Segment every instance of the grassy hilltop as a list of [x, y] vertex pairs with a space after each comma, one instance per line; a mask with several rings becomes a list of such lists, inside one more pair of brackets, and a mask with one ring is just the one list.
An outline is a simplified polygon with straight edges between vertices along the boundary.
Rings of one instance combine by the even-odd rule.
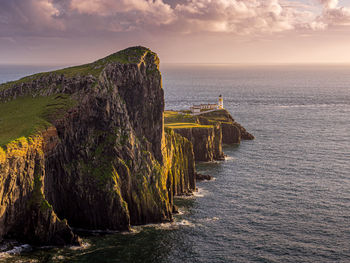
[[165, 127], [168, 128], [178, 129], [183, 128], [210, 128], [213, 126], [211, 125], [201, 125], [196, 117], [186, 113], [174, 111], [165, 111], [164, 114], [164, 119]]
[[79, 76], [84, 76], [91, 75], [95, 77], [98, 77], [106, 65], [110, 63], [119, 63], [124, 64], [133, 63], [137, 64], [143, 61], [143, 58], [149, 53], [153, 54], [157, 59], [156, 64], [159, 64], [159, 60], [155, 53], [148, 49], [143, 47], [131, 47], [108, 56], [91, 63], [66, 68], [48, 72], [38, 73], [33, 75], [27, 76], [18, 80], [5, 83], [0, 85], [0, 91], [5, 89], [10, 88], [14, 85], [29, 82], [51, 74], [63, 75], [67, 78], [71, 78]]
[[165, 127], [170, 128], [178, 129], [185, 128], [210, 128], [217, 123], [225, 123], [229, 124], [234, 122], [234, 121], [230, 114], [224, 109], [214, 111], [206, 112], [202, 112], [202, 114], [194, 116], [190, 114], [185, 111], [164, 111], [164, 117]]
[[[30, 96], [19, 97], [6, 102], [2, 102], [0, 97], [0, 147], [4, 147], [9, 142], [23, 136], [27, 137], [37, 132], [50, 126], [53, 120], [63, 116], [66, 111], [77, 103], [67, 94], [57, 94], [49, 96]], [[46, 77], [55, 76], [64, 76], [65, 79], [69, 79], [87, 76], [91, 76], [98, 80], [98, 77], [107, 64], [114, 63], [128, 64], [129, 63], [138, 64], [142, 62], [148, 53], [153, 54], [155, 58], [155, 63], [159, 65], [158, 57], [153, 52], [146, 48], [142, 47], [133, 47], [118, 52], [98, 60], [94, 62], [78, 66], [66, 68], [49, 72], [40, 73], [25, 77], [18, 80], [0, 84], [0, 91], [5, 91], [15, 86], [27, 84], [41, 79]]]

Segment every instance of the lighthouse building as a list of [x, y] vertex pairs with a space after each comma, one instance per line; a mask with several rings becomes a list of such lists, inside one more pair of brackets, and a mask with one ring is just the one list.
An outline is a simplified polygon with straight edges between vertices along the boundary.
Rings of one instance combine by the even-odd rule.
[[218, 99], [218, 103], [216, 104], [206, 104], [194, 105], [190, 108], [192, 113], [199, 113], [205, 111], [219, 109], [223, 109], [223, 98], [221, 94]]
[[218, 103], [218, 107], [219, 109], [223, 109], [223, 98], [221, 94], [219, 97]]

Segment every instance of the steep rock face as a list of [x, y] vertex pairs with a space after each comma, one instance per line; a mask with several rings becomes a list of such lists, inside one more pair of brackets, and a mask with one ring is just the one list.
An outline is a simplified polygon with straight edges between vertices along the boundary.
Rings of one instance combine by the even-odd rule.
[[61, 221], [56, 215], [52, 208], [43, 195], [43, 181], [45, 178], [45, 173], [44, 154], [43, 149], [47, 143], [42, 136], [37, 135], [29, 140], [21, 138], [14, 142], [8, 144], [6, 152], [0, 149], [0, 196], [1, 200], [0, 207], [0, 237], [8, 237], [21, 239], [34, 244], [50, 244], [61, 245], [74, 243], [79, 244], [79, 239], [72, 232], [66, 221]]
[[216, 124], [211, 128], [207, 128], [199, 127], [174, 129], [175, 132], [188, 139], [193, 145], [194, 156], [196, 161], [209, 161], [220, 160], [224, 159], [224, 155], [222, 151], [222, 133], [220, 124]]
[[242, 139], [245, 140], [253, 140], [256, 138], [251, 134], [240, 124], [236, 122], [235, 121], [233, 125], [237, 127], [239, 129], [241, 136]]
[[196, 188], [195, 183], [195, 162], [192, 143], [185, 138], [180, 135], [169, 129], [166, 134], [166, 148], [167, 152], [166, 157], [166, 164], [165, 166], [167, 170], [167, 186], [170, 198], [172, 203], [173, 196], [180, 195], [188, 194], [192, 192]]
[[[47, 96], [55, 94], [69, 94], [76, 103], [62, 116], [50, 116], [52, 126], [42, 137], [45, 142], [39, 150], [29, 150], [18, 163], [14, 161], [7, 154], [0, 153], [0, 174], [3, 181], [2, 195], [4, 200], [14, 200], [10, 203], [4, 201], [2, 209], [4, 215], [0, 224], [0, 236], [13, 236], [30, 242], [54, 244], [74, 243], [78, 241], [77, 237], [72, 233], [68, 224], [77, 228], [115, 230], [128, 230], [131, 224], [139, 224], [154, 223], [172, 219], [173, 196], [192, 192], [195, 188], [195, 171], [193, 149], [191, 143], [179, 135], [172, 133], [165, 135], [163, 124], [164, 96], [161, 84], [161, 76], [158, 68], [159, 60], [156, 54], [145, 48], [137, 47], [115, 54], [93, 63], [79, 67], [26, 78], [19, 83], [0, 85], [0, 100], [8, 101], [24, 95], [39, 96]], [[11, 184], [17, 183], [19, 191], [14, 198], [8, 188], [6, 178], [10, 178]], [[70, 76], [71, 71], [85, 72], [93, 70], [94, 75]], [[30, 201], [31, 192], [38, 193], [34, 203]], [[20, 208], [13, 209], [13, 203], [20, 203]], [[42, 204], [48, 206], [47, 210], [40, 210]], [[19, 211], [29, 211], [25, 215]], [[24, 168], [15, 170], [19, 165]], [[67, 221], [58, 220], [64, 217]], [[8, 153], [9, 145], [5, 145]]]
[[226, 144], [240, 143], [241, 139], [244, 140], [253, 140], [254, 136], [247, 131], [243, 126], [234, 120], [230, 113], [226, 109], [216, 111], [202, 114], [198, 118], [198, 122], [201, 124], [206, 125], [214, 123], [220, 123], [222, 126], [222, 142]]
[[[55, 122], [60, 142], [55, 151], [47, 160], [47, 178], [45, 188], [48, 199], [59, 216], [66, 218], [72, 226], [93, 229], [112, 229], [119, 230], [128, 229], [130, 224], [141, 224], [171, 219], [171, 207], [169, 203], [166, 186], [161, 169], [163, 162], [162, 146], [164, 146], [163, 123], [162, 117], [164, 105], [160, 74], [154, 61], [156, 57], [151, 57], [153, 63], [142, 62], [141, 64], [110, 64], [101, 74], [97, 85], [87, 93], [81, 96], [79, 106], [67, 114], [64, 119]], [[72, 189], [67, 193], [63, 194], [67, 189]], [[69, 200], [76, 200], [72, 204]]]
[[16, 98], [22, 96], [30, 95], [31, 96], [48, 96], [54, 94], [58, 94], [63, 93], [68, 94], [81, 93], [88, 90], [93, 86], [96, 81], [96, 77], [91, 75], [83, 76], [79, 76], [69, 77], [62, 74], [56, 73], [47, 73], [46, 75], [38, 76], [34, 75], [34, 76], [27, 77], [27, 81], [13, 84], [10, 88], [0, 90], [0, 101], [8, 101]]
[[240, 129], [236, 125], [229, 123], [223, 123], [221, 124], [222, 128], [222, 137], [223, 135], [222, 142], [225, 144], [239, 144], [241, 141], [241, 133]]

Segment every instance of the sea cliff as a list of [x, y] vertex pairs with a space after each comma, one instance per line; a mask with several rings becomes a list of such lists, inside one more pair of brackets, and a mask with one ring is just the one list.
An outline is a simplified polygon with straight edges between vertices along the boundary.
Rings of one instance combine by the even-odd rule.
[[229, 112], [225, 108], [212, 111], [204, 111], [200, 114], [193, 115], [185, 111], [165, 111], [165, 126], [189, 140], [193, 145], [194, 156], [196, 161], [203, 161], [208, 162], [218, 160], [224, 160], [224, 154], [222, 148], [223, 144], [239, 144], [243, 140], [253, 140], [254, 136], [248, 132], [246, 130], [242, 125], [235, 121]]
[[158, 56], [149, 49], [142, 47], [131, 47], [89, 64], [33, 75], [0, 86], [0, 239], [12, 238], [38, 245], [55, 245], [80, 244], [80, 239], [71, 229], [78, 229], [128, 231], [132, 225], [171, 221], [175, 210], [174, 197], [178, 195], [188, 195], [196, 190], [196, 178], [195, 161], [225, 160], [221, 144], [239, 143], [241, 139], [254, 139], [225, 109], [196, 116], [175, 112], [164, 112], [164, 97]]
[[165, 133], [163, 123], [164, 97], [159, 69], [159, 60], [156, 54], [144, 47], [134, 47], [119, 52], [90, 64], [27, 77], [17, 81], [0, 85], [0, 119], [7, 124], [0, 129], [0, 174], [1, 180], [0, 191], [1, 205], [0, 238], [10, 237], [37, 244], [66, 244], [79, 243], [79, 238], [71, 231], [71, 227], [89, 229], [112, 230], [128, 230], [131, 225], [153, 223], [172, 220], [173, 202], [174, 195], [188, 194], [195, 190], [195, 168], [192, 144], [188, 140], [169, 130]]

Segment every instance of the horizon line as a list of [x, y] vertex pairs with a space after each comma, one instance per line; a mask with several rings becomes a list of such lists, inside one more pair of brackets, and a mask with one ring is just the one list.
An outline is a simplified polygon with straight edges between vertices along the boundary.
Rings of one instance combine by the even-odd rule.
[[[215, 65], [248, 66], [350, 66], [350, 62], [250, 62], [246, 63], [236, 62], [161, 62], [159, 66], [166, 65]], [[59, 64], [41, 63], [0, 63], [0, 67], [7, 66], [20, 66], [43, 67], [69, 67], [82, 65], [92, 63], [94, 62], [78, 62], [76, 63], [57, 63]]]

